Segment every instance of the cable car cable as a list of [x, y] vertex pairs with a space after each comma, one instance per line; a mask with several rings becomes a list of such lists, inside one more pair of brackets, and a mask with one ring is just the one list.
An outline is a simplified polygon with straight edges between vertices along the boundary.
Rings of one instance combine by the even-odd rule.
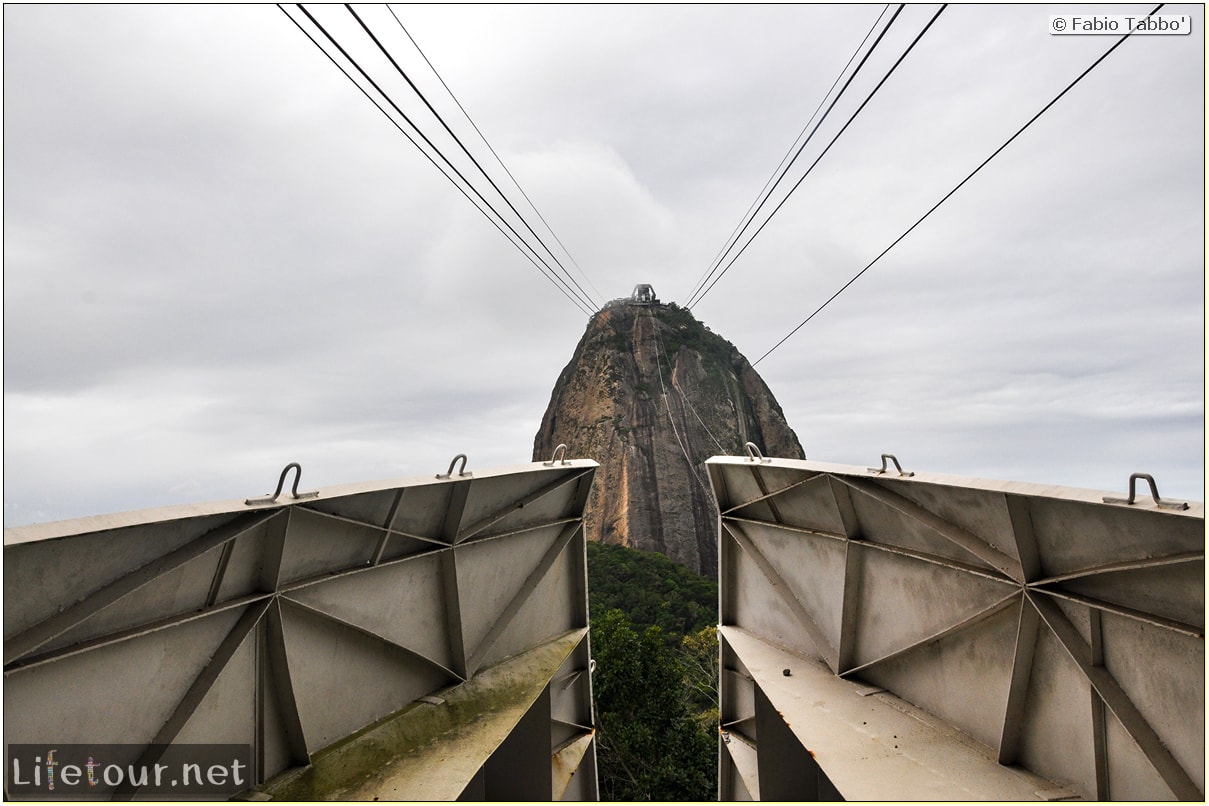
[[550, 234], [558, 244], [584, 279], [598, 296], [603, 296], [555, 232], [479, 128], [443, 78], [404, 25], [392, 7], [388, 3], [387, 8], [395, 19], [401, 29], [429, 67], [495, 159], [537, 215]]
[[588, 304], [594, 307], [599, 306], [570, 274], [525, 218], [482, 166], [427, 98], [384, 45], [352, 7], [347, 2], [344, 6], [408, 85], [492, 187], [565, 275], [575, 286]]
[[809, 174], [877, 93], [935, 22], [949, 4], [944, 4], [940, 8], [862, 103], [776, 207], [723, 270], [697, 298], [698, 303], [729, 270], [748, 247], [784, 205]]
[[[1123, 36], [1022, 126], [998, 148], [904, 232], [796, 327], [753, 363], [753, 367], [764, 359], [791, 337], [874, 265], [879, 260], [971, 179], [976, 174], [1009, 145], [1097, 66], [1103, 61], [1132, 35], [1132, 31]], [[1159, 11], [1165, 4], [1160, 4], [1146, 15], [1151, 16]]]
[[[300, 3], [295, 5], [324, 35], [333, 46], [337, 48], [340, 52], [361, 74], [369, 83], [395, 110], [415, 131], [425, 142], [449, 167], [482, 202], [498, 218], [500, 223], [505, 227], [520, 241], [520, 245], [509, 237], [509, 241], [521, 251], [542, 273], [549, 280], [562, 290], [565, 286], [567, 290], [563, 291], [564, 295], [568, 296], [586, 315], [591, 316], [594, 312], [590, 309], [586, 308], [583, 302], [574, 297], [569, 295], [570, 287], [563, 281], [554, 274], [552, 269], [547, 265], [546, 268], [550, 273], [543, 271], [540, 265], [535, 261], [534, 256], [537, 260], [541, 260], [540, 256], [536, 252], [521, 236], [503, 217], [483, 196], [473, 184], [469, 182], [466, 178], [448, 159], [424, 134], [398, 106], [365, 71], [360, 65], [332, 36]], [[432, 161], [432, 159], [416, 141], [408, 135], [408, 139], [427, 157]], [[312, 40], [326, 55], [327, 52], [317, 41], [312, 38]], [[529, 256], [521, 247], [522, 245], [533, 253], [534, 257]], [[446, 173], [446, 177], [457, 186], [457, 183]], [[496, 222], [488, 216], [492, 223]], [[499, 228], [499, 224], [495, 225]], [[389, 114], [386, 113], [389, 119]], [[480, 207], [480, 212], [483, 212]], [[544, 260], [541, 261], [544, 265]], [[397, 122], [395, 125], [398, 126]]]
[[[787, 152], [769, 178], [723, 247], [716, 256], [691, 293], [685, 307], [691, 310], [704, 286], [759, 213], [811, 139], [825, 120], [895, 21], [905, 6], [901, 4], [850, 76], [805, 140], [801, 139], [822, 108], [889, 8], [887, 4], [838, 75]], [[802, 145], [794, 151], [800, 140]]]

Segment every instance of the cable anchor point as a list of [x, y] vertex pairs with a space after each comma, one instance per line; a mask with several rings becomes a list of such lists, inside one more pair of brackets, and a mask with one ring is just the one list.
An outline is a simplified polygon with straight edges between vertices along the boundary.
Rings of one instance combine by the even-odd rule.
[[551, 467], [558, 463], [562, 465], [567, 465], [571, 463], [565, 459], [565, 457], [567, 450], [567, 445], [564, 443], [560, 443], [556, 448], [550, 462], [544, 462], [542, 466]]
[[298, 487], [301, 477], [301, 467], [299, 463], [294, 462], [286, 465], [282, 471], [274, 493], [258, 498], [245, 499], [245, 505], [259, 505], [276, 503], [283, 489], [286, 477], [291, 469], [295, 470], [295, 475], [290, 495], [295, 500], [314, 498], [319, 496], [319, 490], [298, 493]]
[[1144, 479], [1148, 483], [1155, 505], [1162, 509], [1181, 511], [1189, 509], [1189, 505], [1185, 502], [1164, 501], [1160, 498], [1155, 480], [1151, 474], [1135, 473], [1130, 476], [1128, 498], [1120, 498], [1107, 496], [1103, 497], [1103, 503], [1131, 505], [1135, 504], [1137, 480]]
[[766, 459], [762, 454], [758, 446], [751, 442], [747, 442], [745, 445], [745, 450], [749, 459], [749, 461], [761, 463], [768, 463], [772, 461], [771, 459]]
[[914, 477], [914, 471], [904, 471], [899, 461], [894, 455], [886, 454], [881, 454], [881, 468], [868, 467], [868, 471], [879, 475], [886, 473], [888, 469], [887, 461], [892, 461], [898, 472], [899, 477]]
[[449, 468], [445, 474], [437, 474], [436, 479], [448, 479], [452, 477], [454, 468], [460, 460], [461, 464], [459, 469], [458, 476], [463, 477], [472, 476], [473, 474], [465, 470], [467, 459], [466, 454], [458, 454], [453, 459], [450, 464]]

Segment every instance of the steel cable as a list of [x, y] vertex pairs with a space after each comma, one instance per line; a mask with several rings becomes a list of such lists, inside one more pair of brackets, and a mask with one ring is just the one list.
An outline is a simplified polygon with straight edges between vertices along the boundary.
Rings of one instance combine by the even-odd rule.
[[943, 11], [948, 7], [946, 3], [940, 7], [920, 33], [915, 38], [886, 74], [814, 161], [777, 206], [713, 281], [697, 298], [698, 303], [709, 292], [734, 264], [747, 248], [767, 225], [846, 130], [901, 64], [935, 22]]
[[[722, 261], [742, 236], [784, 178], [790, 168], [797, 159], [866, 62], [905, 6], [901, 4], [858, 65], [805, 140], [801, 140], [820, 111], [889, 8], [887, 4], [840, 72], [787, 152], [769, 178], [720, 251], [711, 262], [710, 266], [694, 287], [685, 306], [690, 309], [695, 302], [698, 294], [713, 275]], [[800, 140], [802, 145], [794, 151]]]
[[545, 251], [591, 307], [599, 307], [598, 303], [594, 301], [570, 274], [525, 218], [465, 145], [406, 72], [349, 3], [344, 6], [425, 106], [508, 207]]
[[546, 220], [540, 211], [506, 165], [432, 63], [409, 32], [391, 6], [387, 4], [387, 9], [395, 19], [399, 26], [462, 113], [512, 182], [548, 231], [587, 283], [598, 296], [603, 299], [603, 295], [597, 288]]
[[[753, 363], [753, 367], [784, 343], [864, 274], [887, 253], [954, 194], [1039, 118], [1131, 36], [1131, 31], [1122, 37], [1060, 92], [952, 189], [926, 212], [913, 224], [804, 320]], [[1165, 4], [1160, 4], [1146, 15], [1150, 16], [1158, 12]]]
[[[327, 50], [298, 23], [279, 3], [278, 5], [287, 17], [359, 88], [431, 163], [440, 169], [443, 175], [463, 193], [488, 220], [508, 238], [502, 227], [506, 227], [517, 240], [508, 239], [531, 263], [586, 315], [591, 316], [594, 312], [569, 292], [569, 286], [554, 274], [548, 265], [544, 268], [536, 261], [541, 260], [539, 255], [448, 159], [424, 134], [414, 123], [319, 22], [300, 4], [295, 5], [361, 75], [445, 163], [499, 220], [492, 219], [440, 165], [390, 115], [344, 68], [339, 65]], [[525, 249], [534, 254], [528, 254]]]

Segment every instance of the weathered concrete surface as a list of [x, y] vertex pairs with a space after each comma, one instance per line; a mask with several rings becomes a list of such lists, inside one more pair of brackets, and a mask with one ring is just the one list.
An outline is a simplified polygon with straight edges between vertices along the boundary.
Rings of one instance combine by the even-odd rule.
[[[841, 793], [858, 793], [859, 800], [929, 801], [998, 800], [1021, 801], [1074, 798], [1074, 792], [1056, 792], [1055, 784], [1024, 769], [999, 765], [985, 750], [963, 734], [891, 694], [878, 690], [859, 689], [833, 675], [823, 664], [803, 658], [766, 642], [739, 628], [724, 627], [720, 631], [729, 648], [735, 652], [800, 743], [823, 768]], [[741, 739], [725, 738], [742, 750]]]
[[717, 457], [706, 463], [720, 504], [720, 796], [724, 801], [751, 795], [777, 801], [827, 800], [1205, 800], [1204, 504], [1138, 498], [1130, 505], [1113, 493], [816, 462]]
[[309, 767], [284, 774], [257, 789], [274, 800], [303, 801], [395, 800], [422, 801], [456, 800], [538, 698], [556, 672], [581, 641], [586, 630], [577, 630], [484, 670], [466, 682], [438, 693], [432, 702], [419, 702], [315, 755]]

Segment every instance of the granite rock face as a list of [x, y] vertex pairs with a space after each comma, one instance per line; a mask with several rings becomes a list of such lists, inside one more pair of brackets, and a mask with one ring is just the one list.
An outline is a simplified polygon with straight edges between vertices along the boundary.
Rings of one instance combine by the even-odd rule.
[[566, 443], [568, 458], [591, 458], [600, 464], [585, 515], [586, 538], [660, 553], [699, 573], [716, 577], [718, 561], [715, 506], [703, 462], [714, 454], [745, 455], [744, 443], [753, 442], [765, 456], [804, 458], [803, 449], [768, 387], [737, 349], [673, 303], [639, 305], [614, 300], [592, 317], [572, 358], [559, 377], [534, 444], [534, 461], [549, 461], [559, 443]]

